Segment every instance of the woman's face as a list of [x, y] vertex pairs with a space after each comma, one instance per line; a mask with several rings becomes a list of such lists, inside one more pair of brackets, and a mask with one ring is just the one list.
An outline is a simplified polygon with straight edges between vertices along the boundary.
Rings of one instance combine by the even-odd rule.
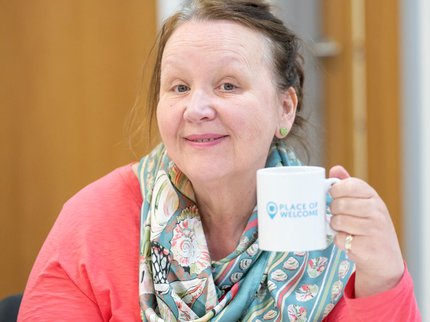
[[271, 63], [272, 57], [267, 40], [260, 34], [236, 23], [224, 21], [191, 21], [183, 24], [174, 32], [166, 44], [161, 63], [160, 98], [157, 109], [158, 124], [161, 136], [170, 157], [192, 182], [202, 180], [209, 182], [213, 180], [241, 178], [245, 175], [254, 176], [257, 169], [264, 167], [270, 145], [279, 127], [290, 128], [294, 120], [295, 106], [295, 94], [293, 90], [283, 92], [277, 91], [274, 73]]

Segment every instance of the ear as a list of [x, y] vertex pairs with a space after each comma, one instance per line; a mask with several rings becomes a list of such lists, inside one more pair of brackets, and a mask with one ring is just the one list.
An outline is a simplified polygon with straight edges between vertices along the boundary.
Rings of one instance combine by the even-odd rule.
[[293, 125], [295, 119], [298, 100], [295, 88], [291, 87], [281, 93], [280, 98], [280, 115], [278, 129], [276, 132], [276, 137], [280, 139], [284, 139], [286, 135], [283, 132], [286, 130], [280, 130], [285, 128], [288, 133], [290, 131]]

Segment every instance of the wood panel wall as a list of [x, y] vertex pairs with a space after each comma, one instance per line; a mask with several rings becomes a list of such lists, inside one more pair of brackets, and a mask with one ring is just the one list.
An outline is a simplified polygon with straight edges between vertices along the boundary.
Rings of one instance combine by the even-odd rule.
[[[126, 116], [134, 102], [141, 81], [142, 67], [155, 38], [156, 29], [155, 0], [129, 0], [125, 1], [109, 0], [63, 0], [59, 1], [41, 0], [36, 1], [16, 0], [0, 2], [0, 123], [1, 155], [0, 164], [2, 172], [0, 190], [0, 297], [23, 290], [31, 267], [40, 248], [63, 203], [82, 187], [116, 167], [131, 162], [135, 157], [130, 151], [124, 129]], [[141, 154], [145, 147], [136, 152]]]
[[367, 80], [368, 124], [368, 134], [369, 138], [368, 149], [368, 174], [369, 180], [383, 198], [388, 206], [401, 241], [403, 236], [402, 217], [406, 215], [402, 213], [403, 206], [402, 197], [402, 144], [401, 110], [402, 106], [401, 72], [400, 41], [401, 30], [399, 25], [400, 17], [399, 5], [398, 1], [386, 0], [376, 1], [366, 0], [366, 30], [367, 72], [369, 76]]
[[[397, 1], [385, 0], [376, 1], [366, 0], [323, 0], [324, 34], [340, 44], [341, 50], [340, 55], [324, 60], [326, 98], [327, 144], [327, 166], [343, 164], [353, 175], [363, 177], [376, 189], [388, 206], [400, 240], [402, 240], [402, 232], [401, 157], [402, 152], [400, 118], [401, 101], [399, 48], [400, 44], [399, 27], [399, 6]], [[357, 78], [354, 74], [354, 61], [364, 68], [364, 86], [361, 91], [365, 97], [362, 101], [363, 119], [358, 121], [354, 114], [354, 98]], [[354, 29], [360, 14], [354, 8], [359, 1], [363, 4], [362, 25], [364, 33], [362, 41], [353, 37]], [[356, 144], [361, 140], [366, 143], [361, 147]]]

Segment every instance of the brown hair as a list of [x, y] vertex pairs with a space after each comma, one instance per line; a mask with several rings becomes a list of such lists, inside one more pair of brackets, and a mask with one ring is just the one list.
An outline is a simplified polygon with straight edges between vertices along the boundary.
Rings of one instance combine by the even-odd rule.
[[297, 137], [302, 129], [304, 122], [300, 112], [302, 107], [304, 77], [302, 56], [299, 52], [301, 43], [298, 37], [284, 25], [282, 21], [274, 16], [271, 11], [271, 7], [265, 0], [192, 0], [182, 9], [165, 21], [158, 36], [156, 47], [156, 58], [148, 91], [147, 105], [150, 123], [154, 124], [157, 106], [159, 99], [161, 64], [162, 56], [167, 42], [175, 30], [185, 22], [195, 20], [199, 21], [222, 20], [235, 22], [258, 32], [265, 36], [269, 43], [272, 54], [274, 71], [277, 78], [276, 82], [280, 90], [284, 90], [293, 87], [297, 93], [298, 101], [296, 117], [293, 127], [289, 134]]

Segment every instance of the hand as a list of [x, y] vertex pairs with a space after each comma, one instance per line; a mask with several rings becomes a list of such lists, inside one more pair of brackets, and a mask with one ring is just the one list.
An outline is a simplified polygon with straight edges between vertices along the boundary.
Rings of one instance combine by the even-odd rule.
[[362, 180], [350, 177], [347, 171], [342, 166], [336, 166], [330, 169], [330, 177], [336, 177], [343, 180], [333, 185], [330, 192], [333, 199], [330, 208], [332, 213], [331, 226], [337, 233], [334, 241], [336, 246], [341, 249], [345, 249], [345, 240], [348, 235], [353, 235], [351, 249], [348, 253], [348, 257], [356, 263], [355, 297], [361, 297], [370, 296], [393, 288], [400, 280], [404, 271], [403, 260], [396, 233], [390, 215], [384, 202], [373, 188]]

